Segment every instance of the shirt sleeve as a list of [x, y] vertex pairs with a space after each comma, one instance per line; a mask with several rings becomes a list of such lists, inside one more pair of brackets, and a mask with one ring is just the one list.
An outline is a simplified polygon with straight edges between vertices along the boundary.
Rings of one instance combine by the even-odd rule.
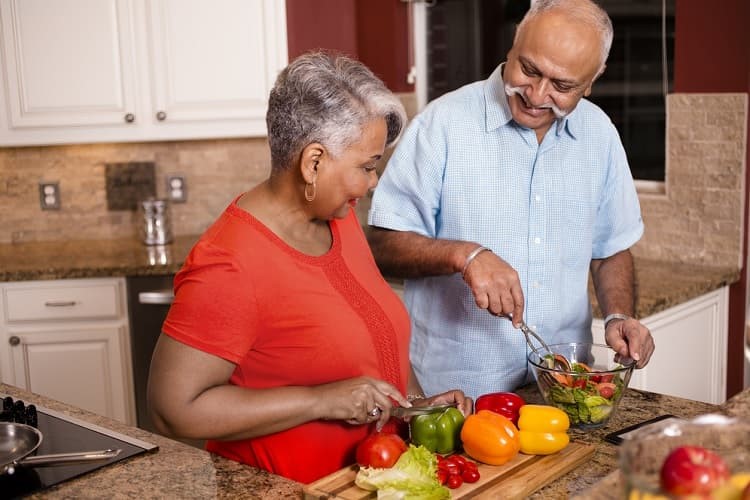
[[257, 308], [252, 284], [230, 252], [202, 241], [192, 250], [185, 264], [175, 278], [175, 298], [163, 326], [164, 333], [187, 345], [237, 364], [243, 359], [254, 341], [257, 331]]
[[644, 229], [638, 196], [624, 149], [614, 126], [610, 122], [609, 158], [609, 166], [601, 203], [598, 210], [593, 236], [592, 258], [599, 259], [605, 258], [627, 249], [634, 245], [642, 236]]
[[412, 231], [421, 235], [434, 238], [437, 232], [436, 221], [439, 213], [446, 152], [445, 134], [434, 114], [427, 111], [414, 119], [404, 134], [389, 161], [374, 193], [368, 219], [369, 225], [400, 231]]

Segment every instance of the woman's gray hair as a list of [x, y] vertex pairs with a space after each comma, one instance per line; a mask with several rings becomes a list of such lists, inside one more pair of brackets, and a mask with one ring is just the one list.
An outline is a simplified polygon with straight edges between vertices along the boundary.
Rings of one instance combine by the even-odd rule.
[[529, 20], [538, 15], [547, 11], [559, 9], [579, 21], [592, 27], [599, 33], [601, 41], [601, 59], [597, 76], [603, 72], [612, 44], [614, 34], [612, 22], [607, 12], [594, 2], [590, 0], [535, 0], [526, 14], [517, 27], [514, 42]]
[[324, 52], [314, 52], [299, 56], [280, 73], [270, 94], [266, 118], [273, 170], [289, 168], [306, 145], [317, 142], [325, 146], [333, 157], [338, 156], [349, 146], [361, 137], [363, 124], [380, 117], [385, 119], [387, 126], [386, 145], [391, 145], [397, 140], [406, 122], [406, 113], [400, 100], [362, 63], [342, 55]]

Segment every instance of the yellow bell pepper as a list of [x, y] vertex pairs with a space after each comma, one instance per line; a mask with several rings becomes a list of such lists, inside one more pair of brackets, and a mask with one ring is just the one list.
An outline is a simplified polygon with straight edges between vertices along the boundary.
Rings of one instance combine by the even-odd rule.
[[555, 407], [544, 405], [527, 405], [520, 408], [519, 425], [520, 452], [529, 455], [546, 455], [558, 452], [567, 446], [570, 438], [566, 432], [570, 425], [568, 416], [565, 412]]
[[516, 456], [520, 448], [518, 430], [509, 419], [490, 410], [481, 410], [476, 413], [466, 417], [461, 432], [461, 438], [464, 450], [468, 456], [483, 463], [493, 465], [500, 465], [506, 463]]

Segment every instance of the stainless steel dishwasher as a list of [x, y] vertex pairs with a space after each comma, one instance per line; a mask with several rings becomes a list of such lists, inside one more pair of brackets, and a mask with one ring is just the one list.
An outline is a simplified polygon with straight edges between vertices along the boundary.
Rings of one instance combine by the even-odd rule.
[[137, 426], [152, 432], [157, 432], [148, 414], [147, 401], [147, 385], [152, 354], [161, 331], [162, 326], [174, 297], [173, 292], [173, 283], [174, 275], [165, 275], [161, 276], [147, 276], [127, 277], [127, 285], [130, 328], [130, 335], [137, 421]]

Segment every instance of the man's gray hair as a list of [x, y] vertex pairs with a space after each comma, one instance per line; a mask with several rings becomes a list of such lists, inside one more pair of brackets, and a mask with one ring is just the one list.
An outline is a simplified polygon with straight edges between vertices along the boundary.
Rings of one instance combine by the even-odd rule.
[[387, 126], [386, 145], [390, 145], [397, 140], [406, 122], [406, 113], [400, 100], [362, 63], [342, 55], [324, 52], [312, 52], [300, 56], [290, 63], [278, 76], [270, 95], [266, 118], [273, 170], [289, 168], [307, 145], [317, 142], [325, 146], [333, 157], [338, 156], [350, 145], [361, 137], [363, 125], [376, 118], [384, 118]]
[[514, 42], [518, 39], [519, 34], [524, 28], [528, 21], [539, 14], [552, 10], [560, 10], [579, 21], [592, 27], [599, 33], [601, 41], [601, 59], [597, 75], [603, 71], [611, 48], [614, 34], [612, 22], [607, 12], [594, 2], [590, 0], [535, 0], [527, 13], [517, 27]]

